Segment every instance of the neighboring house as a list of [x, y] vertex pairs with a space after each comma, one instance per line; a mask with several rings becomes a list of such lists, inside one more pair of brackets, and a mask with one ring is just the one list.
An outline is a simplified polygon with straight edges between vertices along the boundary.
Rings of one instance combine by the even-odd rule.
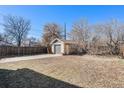
[[40, 42], [36, 41], [31, 41], [30, 39], [26, 39], [25, 42], [24, 40], [21, 46], [26, 47], [30, 47], [28, 46], [32, 47], [41, 46]]
[[50, 42], [51, 46], [52, 53], [57, 54], [78, 54], [83, 52], [83, 44], [79, 44], [78, 42], [71, 40], [64, 40], [56, 38], [56, 40], [55, 38], [52, 42], [51, 40], [51, 44]]
[[0, 46], [14, 46], [10, 43], [8, 43], [4, 41], [0, 41]]

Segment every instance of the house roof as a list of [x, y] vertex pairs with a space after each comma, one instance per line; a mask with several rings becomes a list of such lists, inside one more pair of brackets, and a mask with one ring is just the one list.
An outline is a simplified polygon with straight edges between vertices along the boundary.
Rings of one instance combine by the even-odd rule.
[[0, 41], [0, 46], [11, 46], [13, 45], [4, 41]]

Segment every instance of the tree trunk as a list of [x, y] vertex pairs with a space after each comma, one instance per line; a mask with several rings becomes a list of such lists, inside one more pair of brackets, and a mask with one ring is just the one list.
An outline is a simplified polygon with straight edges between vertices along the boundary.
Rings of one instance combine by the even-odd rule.
[[21, 45], [21, 41], [19, 40], [17, 44], [18, 47], [22, 46]]
[[52, 53], [51, 48], [51, 47], [48, 43], [47, 47], [47, 51], [49, 55], [50, 54]]

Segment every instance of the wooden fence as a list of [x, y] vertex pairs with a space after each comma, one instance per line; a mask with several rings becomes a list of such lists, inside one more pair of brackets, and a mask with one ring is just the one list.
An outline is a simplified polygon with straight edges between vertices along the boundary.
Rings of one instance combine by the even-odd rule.
[[47, 48], [45, 47], [14, 47], [2, 46], [4, 47], [0, 47], [0, 57], [5, 57], [14, 56], [18, 56], [29, 55], [42, 54], [46, 54], [47, 52]]

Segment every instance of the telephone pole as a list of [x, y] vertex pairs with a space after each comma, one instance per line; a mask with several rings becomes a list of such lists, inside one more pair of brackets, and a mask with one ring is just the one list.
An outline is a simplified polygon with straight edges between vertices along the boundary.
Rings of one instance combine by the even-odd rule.
[[64, 25], [64, 38], [66, 41], [66, 22]]

